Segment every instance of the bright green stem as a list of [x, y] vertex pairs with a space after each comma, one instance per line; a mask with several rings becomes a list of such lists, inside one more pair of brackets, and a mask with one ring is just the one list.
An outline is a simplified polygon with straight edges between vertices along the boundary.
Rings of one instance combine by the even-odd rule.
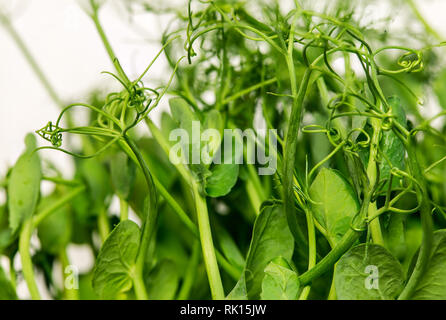
[[346, 251], [350, 249], [353, 244], [360, 238], [361, 232], [356, 231], [350, 228], [338, 244], [318, 263], [311, 269], [304, 273], [299, 277], [299, 281], [301, 285], [306, 285], [310, 283], [315, 279], [319, 277], [329, 270], [340, 258]]
[[79, 300], [79, 289], [73, 288], [67, 288], [66, 284], [67, 278], [66, 268], [70, 266], [70, 262], [67, 253], [66, 248], [62, 249], [59, 255], [59, 258], [62, 265], [62, 271], [64, 282], [64, 299], [67, 300]]
[[426, 182], [417, 158], [415, 142], [415, 138], [411, 138], [414, 139], [408, 143], [407, 148], [410, 168], [413, 176], [419, 184], [419, 188], [417, 190], [417, 197], [420, 202], [420, 214], [423, 233], [423, 237], [416, 264], [410, 277], [403, 291], [398, 298], [400, 300], [405, 300], [410, 299], [420, 280], [426, 270], [431, 254], [433, 239], [433, 223], [431, 213], [431, 206], [426, 186]]
[[42, 210], [36, 213], [32, 219], [33, 223], [33, 228], [35, 228], [39, 225], [41, 221], [61, 207], [68, 203], [72, 200], [78, 195], [86, 190], [86, 187], [82, 185], [83, 186], [79, 186], [60, 198], [52, 203], [52, 204], [46, 207]]
[[[316, 243], [316, 239], [315, 226], [312, 213], [309, 209], [306, 209], [306, 216], [308, 232], [309, 254], [308, 266], [308, 270], [311, 270], [316, 264], [317, 252]], [[311, 290], [311, 285], [306, 285], [308, 286], [305, 286], [299, 298], [299, 300], [306, 300]]]
[[240, 91], [224, 99], [222, 105], [223, 103], [223, 105], [235, 100], [244, 95], [248, 93], [258, 89], [264, 86], [266, 86], [275, 82], [277, 82], [277, 78], [271, 78], [273, 79], [266, 80], [259, 83], [250, 87]]
[[107, 214], [107, 209], [108, 208], [104, 207], [100, 209], [97, 220], [99, 233], [102, 243], [104, 243], [110, 233], [110, 227]]
[[128, 207], [128, 203], [125, 199], [119, 198], [120, 204], [120, 220], [123, 221], [128, 219], [129, 208]]
[[197, 216], [200, 238], [205, 265], [210, 286], [212, 297], [215, 300], [223, 300], [225, 297], [219, 270], [216, 258], [210, 225], [208, 211], [205, 197], [203, 197], [200, 193], [198, 182], [194, 181], [192, 183], [192, 188], [195, 201]]
[[14, 41], [21, 51], [27, 61], [45, 88], [51, 98], [59, 107], [63, 107], [63, 104], [53, 87], [33, 56], [30, 51], [21, 37], [14, 28], [8, 18], [0, 13], [0, 23], [2, 23], [11, 36]]
[[145, 286], [143, 277], [143, 273], [135, 269], [135, 273], [132, 280], [133, 280], [133, 288], [137, 299], [140, 300], [147, 300], [149, 299]]
[[40, 295], [35, 278], [30, 252], [30, 242], [33, 230], [33, 224], [32, 219], [28, 219], [24, 224], [21, 231], [19, 241], [19, 251], [21, 259], [23, 275], [28, 287], [30, 295], [33, 300], [39, 300], [41, 299]]
[[[167, 156], [169, 156], [170, 148], [170, 146], [169, 141], [166, 140], [161, 131], [147, 116], [144, 120], [147, 126], [155, 139], [164, 151], [165, 152]], [[181, 164], [176, 164], [174, 165], [177, 170], [185, 181], [189, 184], [189, 173], [187, 169], [184, 165], [180, 163]]]
[[14, 268], [14, 259], [11, 259], [10, 257], [9, 262], [10, 276], [10, 280], [12, 287], [13, 285], [14, 290], [16, 290], [17, 282], [17, 277], [16, 272]]
[[93, 21], [101, 39], [106, 50], [115, 68], [119, 75], [121, 80], [127, 85], [131, 83], [131, 82], [122, 68], [119, 62], [109, 41], [105, 33], [99, 20], [98, 12], [98, 8], [93, 4], [93, 1], [91, 1], [93, 8], [93, 13], [91, 17]]
[[134, 288], [138, 299], [147, 299], [147, 292], [144, 284], [143, 277], [144, 265], [149, 247], [151, 242], [154, 237], [156, 229], [158, 217], [159, 216], [157, 208], [157, 198], [155, 186], [151, 174], [143, 157], [136, 144], [129, 138], [125, 135], [124, 139], [136, 157], [145, 177], [149, 192], [148, 197], [148, 207], [144, 209], [147, 210], [147, 214], [143, 222], [140, 246], [135, 265]]
[[[337, 298], [336, 293], [334, 280], [334, 276], [333, 276], [331, 285], [330, 290], [328, 295], [327, 300], [336, 300]], [[336, 269], [336, 266], [335, 267]]]
[[[293, 96], [295, 96], [293, 103], [288, 128], [285, 143], [285, 147], [283, 165], [283, 186], [285, 211], [287, 216], [288, 223], [295, 239], [299, 243], [305, 243], [306, 241], [302, 231], [298, 224], [295, 216], [296, 214], [294, 196], [294, 171], [298, 140], [298, 136], [303, 110], [303, 102], [309, 82], [311, 73], [311, 69], [307, 69], [304, 74], [298, 93], [293, 92]], [[295, 72], [290, 72], [292, 87], [293, 89], [295, 86]], [[289, 70], [294, 70], [294, 66], [289, 66]], [[292, 61], [288, 63], [293, 63]]]
[[354, 243], [358, 240], [362, 232], [364, 225], [364, 221], [366, 217], [370, 202], [371, 196], [371, 192], [366, 192], [358, 217], [357, 217], [359, 222], [353, 224], [353, 228], [350, 228], [342, 238], [332, 250], [321, 260], [312, 268], [300, 276], [299, 279], [300, 284], [304, 286], [310, 283], [315, 279], [328, 272], [347, 250], [349, 250]]
[[43, 210], [34, 215], [33, 219], [29, 219], [23, 225], [19, 240], [19, 252], [21, 257], [23, 273], [26, 282], [32, 299], [39, 300], [40, 296], [35, 280], [32, 262], [30, 254], [30, 241], [33, 231], [39, 224], [42, 220], [70, 201], [79, 194], [85, 190], [85, 186], [81, 186], [76, 188]]
[[258, 175], [256, 174], [255, 170], [255, 166], [253, 165], [248, 164], [247, 166], [249, 178], [247, 182], [248, 193], [250, 196], [251, 201], [254, 207], [257, 216], [258, 215], [260, 214], [260, 207], [264, 200], [266, 200], [265, 193]]
[[[381, 130], [381, 120], [379, 119], [372, 118], [371, 121], [373, 129], [374, 130], [370, 147], [370, 153], [368, 165], [367, 169], [367, 173], [370, 185], [370, 188], [374, 188], [378, 178], [377, 165], [376, 159], [377, 157], [379, 142]], [[379, 245], [384, 246], [384, 239], [381, 230], [380, 222], [379, 217], [370, 221], [370, 229], [372, 237], [374, 243]], [[377, 209], [376, 202], [370, 202], [368, 210], [368, 216], [371, 217], [375, 216]]]

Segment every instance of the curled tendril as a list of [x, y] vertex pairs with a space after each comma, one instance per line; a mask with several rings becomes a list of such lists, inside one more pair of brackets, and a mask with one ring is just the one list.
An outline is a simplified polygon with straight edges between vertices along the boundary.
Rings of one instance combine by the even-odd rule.
[[327, 104], [327, 109], [332, 110], [334, 110], [338, 108], [344, 104], [345, 100], [345, 95], [342, 93], [335, 95]]
[[332, 127], [328, 129], [327, 129], [326, 133], [329, 140], [332, 145], [337, 145], [342, 139], [341, 132], [340, 134], [339, 130], [333, 127]]
[[353, 217], [350, 223], [350, 227], [353, 231], [360, 232], [366, 231], [368, 228], [368, 222], [367, 218], [362, 217], [361, 213], [362, 213], [360, 209]]
[[409, 72], [418, 72], [422, 70], [423, 70], [424, 66], [422, 58], [422, 54], [421, 51], [416, 51], [412, 52], [408, 52], [404, 54], [398, 59], [397, 64], [402, 67]]
[[352, 141], [353, 144], [353, 140], [351, 138], [352, 134], [356, 132], [362, 133], [365, 136], [366, 140], [358, 141], [355, 143], [359, 146], [363, 148], [365, 148], [369, 147], [371, 142], [371, 138], [368, 132], [362, 128], [354, 128], [348, 133], [347, 138], [348, 139]]
[[46, 126], [36, 131], [37, 134], [44, 139], [48, 141], [55, 147], [60, 147], [62, 144], [62, 137], [61, 128], [57, 126], [52, 124], [51, 120]]
[[394, 125], [394, 120], [395, 116], [393, 115], [391, 109], [390, 112], [387, 113], [383, 115], [381, 122], [381, 128], [383, 131], [387, 131], [392, 130], [392, 129]]
[[327, 129], [324, 127], [319, 125], [313, 124], [312, 125], [308, 125], [303, 127], [302, 130], [302, 132], [307, 133], [327, 133]]
[[404, 73], [419, 72], [423, 70], [424, 66], [422, 50], [416, 50], [408, 48], [396, 46], [386, 46], [376, 51], [373, 55], [374, 58], [380, 53], [386, 50], [391, 50], [391, 49], [407, 51], [399, 57], [397, 61], [397, 65], [401, 67], [401, 69], [395, 70], [390, 70], [382, 67], [378, 67], [380, 73], [385, 74], [395, 74]]

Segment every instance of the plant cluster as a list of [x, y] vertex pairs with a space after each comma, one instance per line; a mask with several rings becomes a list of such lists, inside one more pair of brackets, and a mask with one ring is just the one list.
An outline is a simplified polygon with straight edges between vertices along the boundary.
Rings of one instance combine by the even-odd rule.
[[[306, 1], [285, 1], [189, 0], [183, 8], [151, 5], [143, 1], [133, 1], [129, 8], [173, 17], [161, 38], [162, 48], [135, 81], [123, 70], [103, 30], [99, 16], [102, 3], [90, 0], [87, 9], [115, 69], [107, 73], [120, 83], [122, 91], [94, 95], [88, 102], [63, 105], [5, 15], [0, 18], [22, 49], [61, 110], [58, 119], [35, 132], [51, 145], [37, 148], [36, 135], [27, 135], [25, 150], [0, 184], [8, 199], [0, 208], [0, 253], [10, 260], [9, 276], [0, 268], [0, 299], [15, 299], [17, 281], [23, 276], [32, 299], [42, 298], [35, 274], [43, 274], [47, 291], [57, 299], [446, 299], [446, 159], [445, 155], [446, 137], [446, 75], [438, 55], [445, 43], [423, 18], [411, 0], [403, 7], [423, 25], [423, 34], [406, 32], [413, 42], [361, 22], [367, 2], [354, 6], [348, 1], [330, 1], [325, 8], [312, 9]], [[214, 129], [221, 133], [226, 129], [276, 129], [277, 147], [268, 136], [257, 135], [253, 142], [277, 158], [277, 169], [273, 175], [258, 175], [259, 164], [229, 162], [206, 164], [171, 163], [168, 156], [175, 144], [168, 136], [177, 127], [191, 133], [191, 122], [198, 121], [203, 129]], [[86, 244], [95, 256], [95, 265], [89, 272], [73, 277], [67, 248], [72, 244]], [[66, 177], [54, 164], [41, 159], [50, 148], [74, 155], [75, 177]], [[172, 71], [159, 87], [148, 87], [143, 79], [162, 54]], [[442, 109], [436, 115], [426, 117], [422, 104], [427, 90], [437, 97]], [[196, 146], [212, 157], [221, 155], [222, 141], [208, 140]], [[159, 126], [152, 119], [153, 110], [169, 95], [170, 112], [163, 112]], [[80, 126], [72, 109], [88, 109], [88, 124]], [[41, 195], [41, 181], [49, 181], [55, 185], [51, 194]], [[30, 240], [36, 231], [40, 245], [31, 249]], [[112, 212], [111, 200], [119, 199], [120, 212]], [[62, 285], [55, 280], [55, 272], [61, 272], [64, 278]], [[15, 255], [20, 254], [21, 270], [13, 263]], [[235, 143], [242, 143], [246, 137], [239, 136]], [[70, 139], [80, 136], [77, 146]], [[241, 156], [249, 158], [246, 148]]]

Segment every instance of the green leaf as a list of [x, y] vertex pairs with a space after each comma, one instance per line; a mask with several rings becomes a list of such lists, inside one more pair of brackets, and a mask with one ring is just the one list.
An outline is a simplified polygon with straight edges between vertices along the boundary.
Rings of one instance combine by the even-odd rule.
[[0, 300], [16, 300], [18, 299], [15, 291], [12, 285], [6, 276], [2, 268], [0, 266]]
[[231, 291], [226, 298], [228, 300], [248, 300], [248, 296], [247, 291], [245, 277], [244, 272], [241, 277], [235, 286]]
[[395, 299], [403, 289], [404, 285], [404, 273], [401, 265], [386, 249], [378, 245], [372, 244], [362, 244], [353, 248], [345, 254], [341, 258], [336, 265], [334, 276], [334, 282], [337, 295], [339, 300], [380, 300]]
[[348, 230], [352, 219], [359, 210], [359, 204], [355, 194], [350, 184], [337, 171], [326, 168], [322, 168], [309, 189], [309, 193], [311, 198], [314, 203], [311, 204], [312, 211], [315, 218], [318, 222], [327, 232], [330, 242], [333, 244], [337, 243]]
[[166, 112], [163, 112], [161, 116], [161, 127], [160, 127], [162, 135], [163, 136], [165, 140], [169, 142], [169, 136], [172, 130], [176, 129], [177, 128], [177, 124], [175, 120]]
[[[207, 195], [213, 197], [218, 197], [227, 195], [230, 192], [237, 182], [239, 176], [240, 170], [239, 162], [236, 159], [236, 143], [239, 149], [243, 148], [240, 136], [236, 136], [235, 142], [232, 146], [232, 152], [226, 152], [223, 144], [214, 156], [214, 158], [220, 160], [221, 163], [215, 164], [210, 168], [210, 176], [207, 177], [205, 181], [205, 190]], [[224, 153], [222, 158], [222, 153]]]
[[114, 230], [110, 234], [104, 243], [97, 258], [93, 273], [93, 279], [92, 283], [96, 294], [103, 299], [110, 299], [115, 298], [117, 294], [130, 290], [132, 286], [132, 272], [138, 252], [140, 239], [140, 230], [136, 223], [129, 220], [125, 220], [118, 224]]
[[28, 134], [25, 139], [26, 149], [24, 153], [20, 156], [12, 170], [11, 174], [8, 181], [8, 194], [9, 224], [14, 233], [18, 228], [22, 222], [31, 217], [35, 210], [37, 204], [40, 191], [41, 171], [41, 167], [40, 160], [37, 153], [32, 152], [36, 147], [36, 139], [32, 134]]
[[[61, 251], [70, 241], [72, 232], [71, 224], [72, 222], [70, 209], [69, 205], [65, 205], [55, 211], [43, 219], [38, 226], [38, 235], [41, 245], [43, 251], [57, 256]], [[60, 194], [55, 194], [42, 199], [38, 207], [40, 211], [50, 205], [60, 197]]]
[[261, 300], [296, 300], [298, 297], [300, 286], [297, 273], [293, 271], [286, 260], [282, 258], [278, 258], [268, 264], [268, 265], [265, 269], [265, 276], [262, 282]]
[[[391, 130], [383, 132], [382, 137], [380, 143], [381, 150], [384, 156], [382, 160], [379, 165], [381, 179], [389, 179], [391, 167], [395, 167], [400, 169], [404, 169], [405, 148], [402, 142], [395, 133]], [[394, 96], [388, 99], [388, 102], [392, 110], [392, 114], [397, 118], [393, 119], [402, 125], [402, 126], [406, 127], [406, 115], [404, 110], [402, 107], [400, 99]], [[393, 182], [393, 186], [397, 186], [398, 182], [396, 179]]]
[[[184, 99], [180, 98], [173, 98], [169, 100], [170, 109], [172, 114], [172, 118], [178, 123], [180, 128], [185, 130], [188, 135], [188, 141], [182, 141], [182, 146], [185, 152], [189, 157], [189, 163], [193, 163], [191, 157], [192, 152], [200, 152], [200, 137], [194, 137], [192, 128], [193, 122], [200, 121], [197, 117], [192, 111], [189, 105]], [[201, 131], [196, 133], [201, 134]], [[199, 141], [193, 141], [198, 140]]]
[[110, 167], [111, 176], [112, 184], [116, 194], [122, 199], [127, 199], [130, 193], [135, 177], [136, 167], [133, 161], [131, 161], [125, 153], [117, 153], [111, 158]]
[[216, 165], [211, 168], [211, 175], [206, 178], [205, 189], [207, 195], [213, 197], [220, 197], [228, 194], [234, 186], [238, 179], [239, 169], [239, 165], [231, 163], [232, 164], [220, 164]]
[[174, 299], [179, 285], [179, 279], [178, 266], [173, 262], [169, 260], [162, 260], [149, 274], [146, 279], [146, 285], [149, 299], [154, 300], [170, 300]]
[[170, 111], [171, 109], [172, 118], [179, 123], [180, 123], [180, 127], [184, 129], [188, 132], [191, 138], [192, 132], [192, 121], [200, 121], [194, 113], [189, 105], [184, 99], [180, 98], [171, 98], [169, 101]]
[[[412, 295], [411, 299], [416, 300], [446, 300], [446, 230], [437, 230], [434, 234], [431, 257], [430, 258], [426, 271], [420, 280], [417, 287]], [[418, 255], [415, 255], [413, 262], [415, 262]]]
[[[259, 299], [263, 280], [265, 267], [275, 258], [281, 256], [285, 259], [291, 260], [294, 249], [294, 239], [288, 227], [286, 216], [282, 206], [267, 205], [263, 207], [260, 214], [257, 218], [255, 223], [251, 242], [242, 278], [244, 277], [247, 295], [248, 299]], [[240, 283], [236, 291], [241, 292], [244, 284]]]

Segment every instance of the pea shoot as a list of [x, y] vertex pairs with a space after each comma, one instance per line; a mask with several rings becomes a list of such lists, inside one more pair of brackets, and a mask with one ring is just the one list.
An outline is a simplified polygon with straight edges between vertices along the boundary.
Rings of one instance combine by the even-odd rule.
[[[15, 40], [51, 98], [60, 106], [60, 113], [35, 132], [44, 145], [39, 147], [35, 135], [26, 135], [24, 152], [0, 183], [8, 198], [0, 207], [0, 254], [11, 262], [8, 276], [0, 266], [0, 299], [23, 298], [17, 291], [18, 272], [22, 274], [30, 295], [24, 298], [42, 299], [42, 286], [36, 282], [36, 273], [44, 276], [46, 289], [54, 299], [138, 299], [142, 300], [201, 299], [281, 299], [288, 300], [333, 299], [346, 300], [446, 299], [446, 230], [446, 167], [445, 146], [446, 70], [440, 58], [445, 42], [410, 0], [407, 8], [423, 28], [413, 33], [413, 42], [361, 22], [367, 3], [354, 6], [345, 1], [330, 1], [325, 8], [313, 8], [309, 1], [262, 1], [258, 2], [189, 0], [180, 8], [140, 1], [128, 2], [130, 16], [137, 11], [170, 16], [173, 22], [160, 34], [161, 50], [150, 55], [149, 64], [135, 80], [123, 69], [102, 25], [100, 11], [107, 3], [90, 0], [83, 4], [88, 15], [114, 68], [102, 73], [120, 85], [117, 91], [93, 94], [80, 102], [65, 103], [52, 86], [8, 17], [0, 12], [0, 22]], [[85, 244], [95, 256], [93, 267], [79, 275], [68, 251], [71, 244]], [[50, 150], [71, 154], [76, 174], [69, 178], [44, 157]], [[148, 86], [144, 79], [151, 76], [151, 68], [163, 56], [170, 69], [158, 86]], [[426, 88], [435, 95], [442, 109], [433, 116], [422, 111]], [[56, 263], [63, 265], [63, 287], [55, 281]], [[85, 109], [89, 123], [79, 124], [77, 109]], [[41, 181], [50, 182], [55, 188], [47, 195], [41, 191]], [[163, 111], [158, 124], [153, 115], [164, 102], [170, 112]], [[19, 253], [22, 267], [17, 271], [12, 260]], [[34, 233], [40, 241], [36, 248], [30, 243]]]

